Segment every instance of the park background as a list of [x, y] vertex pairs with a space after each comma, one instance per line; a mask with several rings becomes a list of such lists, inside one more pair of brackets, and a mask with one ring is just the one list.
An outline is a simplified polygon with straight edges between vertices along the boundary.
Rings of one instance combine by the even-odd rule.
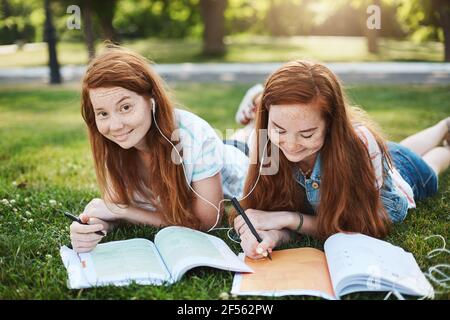
[[[80, 114], [80, 78], [89, 60], [101, 51], [104, 39], [113, 41], [142, 54], [154, 62], [154, 66], [166, 80], [174, 99], [224, 133], [225, 129], [240, 127], [233, 121], [236, 108], [249, 86], [261, 81], [281, 63], [296, 59], [308, 59], [324, 62], [339, 74], [352, 103], [363, 107], [380, 126], [388, 139], [398, 141], [450, 115], [450, 20], [450, 2], [445, 0], [189, 0], [100, 1], [0, 0], [0, 299], [240, 299], [229, 295], [233, 273], [206, 268], [198, 268], [187, 273], [181, 282], [169, 287], [139, 286], [70, 290], [66, 286], [67, 274], [59, 256], [59, 247], [69, 242], [69, 223], [61, 214], [65, 209], [79, 214], [91, 199], [99, 196], [85, 127]], [[387, 240], [413, 253], [423, 272], [427, 273], [438, 263], [449, 263], [449, 256], [444, 253], [432, 258], [426, 257], [430, 251], [443, 245], [438, 237], [426, 238], [437, 233], [450, 240], [450, 172], [440, 175], [438, 194], [411, 211], [404, 222], [395, 226]], [[155, 228], [131, 226], [111, 233], [104, 241], [137, 237], [154, 238]], [[368, 20], [374, 15], [371, 4], [380, 8], [381, 29], [368, 29]], [[322, 249], [322, 243], [307, 236], [286, 246], [311, 246]], [[433, 282], [438, 299], [450, 299], [449, 280], [443, 286]], [[345, 299], [382, 299], [386, 294], [351, 294]], [[227, 239], [225, 232], [219, 231], [212, 234], [221, 236], [236, 253], [240, 248]], [[80, 19], [69, 7], [74, 5], [80, 8]]]

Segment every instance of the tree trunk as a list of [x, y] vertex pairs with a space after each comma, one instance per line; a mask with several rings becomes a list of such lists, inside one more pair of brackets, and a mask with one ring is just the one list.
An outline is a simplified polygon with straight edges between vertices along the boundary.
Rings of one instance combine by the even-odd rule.
[[11, 16], [11, 7], [7, 0], [2, 0], [1, 4], [3, 12], [3, 18], [9, 18], [7, 17]]
[[280, 16], [278, 11], [279, 11], [277, 6], [276, 5], [274, 0], [270, 0], [269, 4], [269, 8], [268, 10], [266, 19], [267, 23], [267, 28], [271, 36], [278, 36], [282, 35], [279, 19]]
[[99, 0], [97, 1], [92, 1], [92, 7], [96, 13], [99, 19], [102, 32], [104, 39], [109, 40], [113, 42], [117, 42], [120, 40], [118, 35], [116, 31], [113, 26], [113, 20], [116, 8], [117, 0], [103, 1]]
[[227, 0], [200, 0], [201, 12], [204, 24], [203, 41], [203, 54], [208, 55], [222, 55], [227, 51], [224, 43], [225, 27], [225, 21], [224, 12], [227, 5]]
[[[378, 39], [378, 30], [376, 29], [369, 29], [366, 24], [365, 28], [366, 32], [366, 36], [368, 48], [368, 52], [371, 53], [377, 54], [379, 52]], [[372, 4], [377, 6], [381, 8], [380, 4], [380, 0], [372, 0]]]
[[90, 61], [94, 58], [96, 54], [95, 49], [95, 39], [93, 30], [92, 15], [92, 8], [90, 2], [91, 1], [85, 1], [83, 4], [82, 16], [84, 28], [83, 27], [84, 33], [86, 46], [87, 46], [89, 61]]
[[112, 24], [112, 18], [100, 16], [100, 24], [101, 26], [104, 39], [109, 40], [113, 42], [117, 42], [118, 41], [118, 37], [114, 28]]
[[53, 25], [51, 12], [50, 7], [50, 0], [45, 0], [44, 4], [45, 8], [45, 26], [44, 30], [45, 40], [48, 45], [49, 60], [50, 76], [50, 84], [59, 84], [62, 82], [60, 74], [60, 68], [57, 57], [56, 45], [57, 41], [55, 31], [55, 29]]
[[433, 4], [438, 15], [440, 24], [443, 30], [444, 38], [444, 61], [450, 61], [450, 3], [445, 0], [433, 0]]
[[372, 29], [374, 30], [367, 29], [367, 40], [368, 52], [370, 53], [377, 54], [379, 51], [378, 42], [378, 38], [377, 29]]

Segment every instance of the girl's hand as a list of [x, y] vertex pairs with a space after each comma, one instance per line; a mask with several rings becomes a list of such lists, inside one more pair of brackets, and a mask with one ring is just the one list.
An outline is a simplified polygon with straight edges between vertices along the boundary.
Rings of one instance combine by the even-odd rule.
[[246, 228], [240, 236], [241, 240], [241, 246], [246, 256], [253, 259], [259, 259], [263, 258], [267, 256], [267, 250], [270, 254], [274, 248], [280, 245], [285, 236], [285, 230], [268, 230], [270, 231], [257, 230], [257, 231], [263, 242], [259, 243], [258, 242], [251, 232], [249, 228]]
[[83, 214], [78, 218], [84, 223], [88, 223], [88, 225], [83, 225], [77, 222], [73, 222], [70, 226], [70, 236], [73, 249], [74, 250], [79, 253], [88, 252], [94, 249], [104, 236], [99, 235], [94, 232], [98, 231], [102, 231], [106, 235], [107, 231], [110, 227], [109, 223], [105, 221], [95, 218], [89, 218], [87, 215]]
[[[291, 212], [281, 211], [265, 211], [253, 209], [248, 209], [244, 211], [253, 225], [257, 230], [280, 230], [286, 228], [291, 224], [293, 219], [297, 219], [296, 215]], [[247, 225], [242, 217], [243, 216], [238, 215], [234, 220], [234, 228], [238, 234], [241, 234], [241, 229]]]
[[98, 198], [94, 198], [87, 204], [83, 212], [86, 215], [90, 218], [97, 218], [101, 220], [110, 222], [119, 220], [121, 218], [120, 213], [122, 209], [113, 203], [107, 203], [102, 199]]

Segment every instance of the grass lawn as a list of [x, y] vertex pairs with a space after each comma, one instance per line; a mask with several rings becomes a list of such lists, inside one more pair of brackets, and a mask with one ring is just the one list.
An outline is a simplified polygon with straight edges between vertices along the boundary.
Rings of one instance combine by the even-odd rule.
[[[140, 53], [158, 63], [205, 62], [259, 62], [286, 61], [305, 58], [314, 59], [326, 62], [335, 61], [349, 62], [358, 61], [430, 61], [439, 62], [443, 60], [443, 43], [429, 42], [418, 44], [406, 40], [380, 39], [380, 54], [368, 54], [367, 49], [366, 39], [362, 37], [319, 37], [315, 36], [305, 37], [292, 37], [276, 38], [264, 36], [247, 36], [235, 36], [226, 38], [228, 50], [224, 57], [206, 57], [201, 55], [202, 45], [200, 39], [154, 39], [154, 38], [124, 41], [123, 45]], [[42, 43], [14, 53], [0, 53], [0, 67], [35, 66], [47, 65], [48, 57], [46, 44]], [[58, 56], [61, 64], [85, 64], [87, 60], [87, 50], [83, 43], [66, 43], [58, 44]], [[99, 42], [98, 48], [102, 47]]]
[[[187, 273], [181, 281], [169, 287], [143, 286], [111, 287], [83, 290], [69, 290], [66, 286], [66, 272], [59, 255], [59, 246], [69, 243], [69, 222], [57, 210], [65, 209], [79, 213], [92, 198], [98, 196], [88, 140], [79, 110], [79, 94], [76, 88], [67, 86], [61, 87], [0, 87], [0, 299], [218, 299], [221, 293], [230, 291], [234, 273], [207, 268], [197, 268]], [[349, 88], [349, 95], [354, 102], [365, 107], [378, 122], [391, 140], [398, 141], [410, 134], [429, 126], [450, 113], [450, 87], [396, 86], [359, 86]], [[448, 241], [450, 237], [450, 171], [440, 177], [440, 191], [436, 196], [419, 204], [418, 209], [411, 211], [404, 223], [395, 226], [387, 240], [413, 253], [423, 271], [439, 263], [448, 263], [449, 259], [444, 253], [430, 260], [425, 257], [429, 251], [442, 245], [438, 239], [423, 240], [428, 236], [439, 233]], [[235, 109], [247, 87], [222, 84], [179, 84], [174, 87], [175, 97], [220, 130], [237, 126], [233, 121]], [[108, 235], [105, 241], [124, 239], [132, 237], [145, 237], [153, 240], [155, 229], [148, 227], [130, 227], [115, 231]], [[306, 237], [289, 246], [312, 246], [322, 249], [322, 243]], [[382, 299], [385, 294], [361, 294], [348, 295], [345, 299]], [[435, 286], [438, 299], [450, 299], [450, 292]], [[217, 231], [213, 233], [225, 239], [232, 249], [238, 253], [239, 247], [227, 239], [224, 231]]]

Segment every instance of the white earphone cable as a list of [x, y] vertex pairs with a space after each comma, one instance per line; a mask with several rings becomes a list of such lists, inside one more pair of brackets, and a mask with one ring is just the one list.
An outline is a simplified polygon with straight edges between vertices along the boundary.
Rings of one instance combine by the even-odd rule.
[[[175, 146], [162, 132], [159, 127], [157, 123], [155, 114], [156, 110], [155, 100], [151, 97], [152, 107], [152, 111], [153, 121], [157, 129], [162, 136], [173, 148], [176, 152], [180, 160], [183, 170], [185, 179], [190, 190], [198, 197], [216, 209], [217, 213], [216, 221], [214, 225], [206, 232], [210, 232], [214, 230], [219, 230], [225, 228], [219, 228], [215, 229], [219, 221], [220, 215], [220, 209], [221, 203], [227, 201], [232, 201], [229, 199], [222, 199], [217, 206], [205, 198], [193, 189], [186, 174], [186, 170], [185, 168], [183, 159]], [[268, 139], [263, 150], [258, 176], [253, 186], [247, 195], [246, 195], [238, 201], [243, 200], [249, 196], [256, 186], [260, 178], [263, 164], [264, 158], [268, 143]], [[231, 240], [236, 241], [230, 238], [228, 231], [228, 236]]]

